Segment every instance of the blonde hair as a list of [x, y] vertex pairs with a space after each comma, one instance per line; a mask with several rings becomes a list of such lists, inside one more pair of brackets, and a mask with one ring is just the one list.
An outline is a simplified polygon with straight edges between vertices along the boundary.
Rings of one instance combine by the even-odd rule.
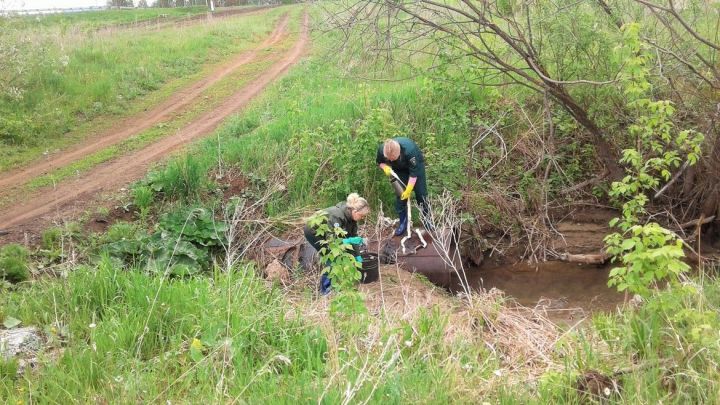
[[393, 154], [391, 155], [399, 154], [401, 150], [400, 145], [398, 142], [393, 139], [388, 139], [384, 141], [383, 150], [383, 154], [386, 158], [390, 155]]
[[354, 211], [360, 211], [367, 208], [369, 211], [369, 205], [367, 201], [362, 197], [361, 197], [356, 193], [352, 193], [347, 196], [346, 202], [346, 206]]

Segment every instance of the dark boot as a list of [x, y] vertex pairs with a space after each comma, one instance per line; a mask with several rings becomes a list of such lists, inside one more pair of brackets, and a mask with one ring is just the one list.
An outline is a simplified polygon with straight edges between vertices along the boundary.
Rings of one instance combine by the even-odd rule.
[[319, 289], [321, 295], [327, 295], [331, 290], [331, 281], [326, 272], [321, 275], [321, 279]]
[[400, 222], [399, 223], [394, 234], [395, 236], [399, 236], [403, 234], [407, 231], [408, 219], [407, 202], [406, 200], [402, 200], [396, 199], [395, 207], [399, 217]]

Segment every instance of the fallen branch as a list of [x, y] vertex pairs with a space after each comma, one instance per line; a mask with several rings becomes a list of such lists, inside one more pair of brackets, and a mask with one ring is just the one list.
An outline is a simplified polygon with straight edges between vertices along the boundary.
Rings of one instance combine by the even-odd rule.
[[715, 218], [714, 214], [713, 216], [707, 217], [703, 217], [681, 224], [680, 227], [682, 229], [686, 229], [703, 225], [713, 221]]
[[689, 166], [689, 161], [686, 161], [680, 169], [653, 197], [653, 199], [656, 199], [664, 193], [680, 176]]
[[610, 172], [606, 167], [601, 174], [596, 177], [592, 178], [560, 191], [561, 194], [568, 194], [578, 190], [582, 189], [587, 186], [596, 184], [600, 182], [608, 176]]
[[611, 256], [607, 253], [595, 254], [577, 254], [563, 253], [558, 256], [559, 260], [573, 263], [594, 264], [603, 264], [607, 262]]

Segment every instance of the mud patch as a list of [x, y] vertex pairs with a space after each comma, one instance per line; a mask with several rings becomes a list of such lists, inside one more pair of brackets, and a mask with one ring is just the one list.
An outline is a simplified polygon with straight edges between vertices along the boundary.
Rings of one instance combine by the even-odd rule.
[[105, 233], [109, 227], [118, 222], [131, 222], [135, 220], [137, 216], [134, 212], [127, 210], [117, 205], [116, 207], [112, 208], [110, 212], [106, 214], [94, 214], [84, 225], [84, 229], [89, 232], [94, 233]]
[[223, 196], [223, 201], [227, 201], [231, 198], [236, 197], [249, 197], [247, 190], [250, 184], [250, 180], [240, 172], [236, 170], [229, 170], [222, 174], [215, 173], [214, 177], [219, 185]]

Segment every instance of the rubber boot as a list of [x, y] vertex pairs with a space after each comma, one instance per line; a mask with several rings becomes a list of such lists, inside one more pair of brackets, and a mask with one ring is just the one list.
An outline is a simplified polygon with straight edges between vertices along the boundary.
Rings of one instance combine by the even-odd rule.
[[400, 220], [397, 228], [394, 234], [395, 236], [399, 236], [405, 233], [407, 229], [408, 216], [407, 205], [407, 201], [398, 199], [397, 198], [395, 202], [395, 208]]
[[326, 272], [321, 275], [321, 279], [319, 289], [321, 295], [325, 295], [329, 294], [332, 288], [331, 287], [331, 281]]

